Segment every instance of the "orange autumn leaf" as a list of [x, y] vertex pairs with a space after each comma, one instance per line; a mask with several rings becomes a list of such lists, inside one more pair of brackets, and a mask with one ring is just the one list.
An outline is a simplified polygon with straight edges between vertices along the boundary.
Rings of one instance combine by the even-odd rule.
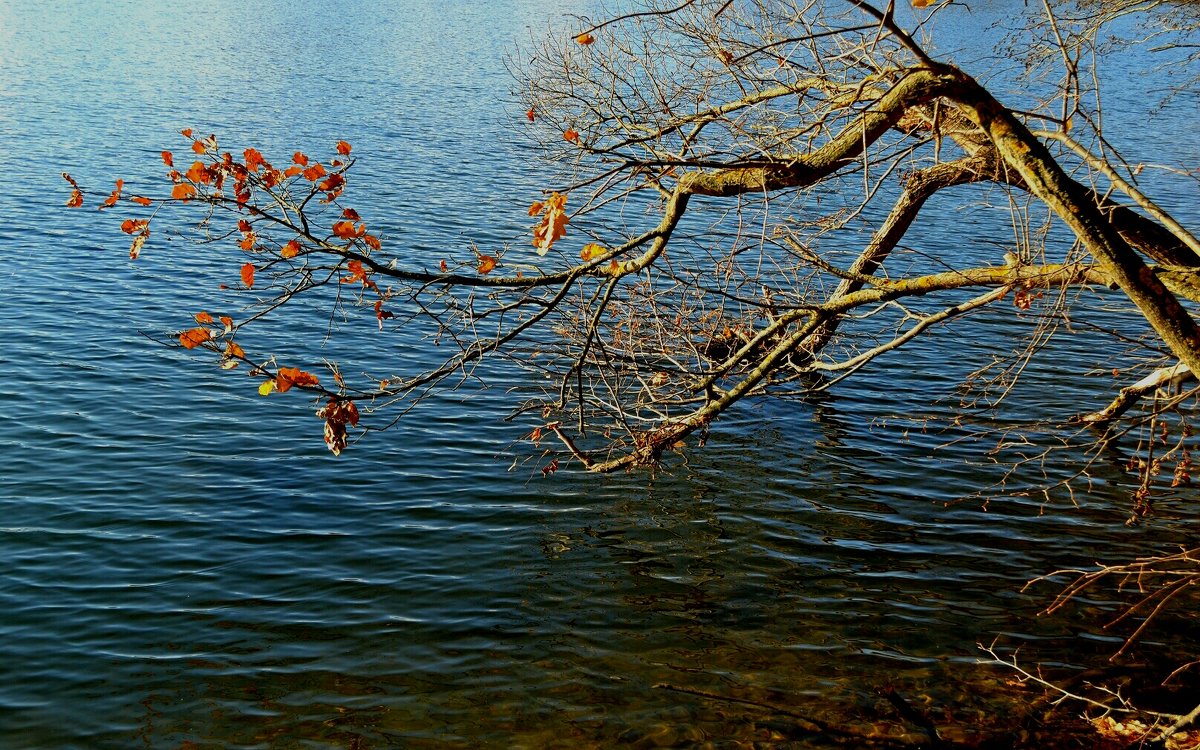
[[589, 33], [583, 33], [574, 38], [575, 42], [585, 46], [593, 44], [595, 41], [595, 37]]
[[292, 165], [284, 170], [283, 174], [286, 178], [290, 178], [300, 174], [303, 172], [303, 167], [299, 165]]
[[528, 121], [532, 122], [535, 120], [536, 114], [535, 110], [532, 106], [526, 113], [526, 118], [527, 116]]
[[568, 128], [563, 134], [563, 139], [568, 142], [579, 143], [580, 136], [578, 132], [572, 128]]
[[153, 200], [145, 197], [139, 196], [133, 196], [129, 199], [136, 204], [143, 206], [149, 206], [153, 204]]
[[304, 167], [308, 165], [310, 159], [303, 153], [298, 151], [293, 154], [293, 162], [297, 165]]
[[201, 141], [198, 140], [193, 142], [191, 147], [194, 152], [198, 154], [203, 154], [206, 150], [205, 144]]
[[496, 257], [484, 254], [479, 257], [478, 271], [481, 275], [485, 275], [491, 272], [497, 266], [498, 260]]
[[240, 270], [240, 276], [244, 284], [249, 289], [254, 287], [255, 266], [250, 263], [245, 263]]
[[196, 189], [191, 185], [184, 183], [176, 184], [172, 191], [172, 198], [185, 201], [190, 199], [196, 195]]
[[195, 321], [200, 324], [210, 324], [214, 323], [214, 319], [211, 314], [205, 311], [201, 311], [194, 316]]
[[314, 182], [327, 174], [323, 166], [319, 162], [309, 167], [302, 172], [305, 179]]
[[583, 261], [589, 261], [599, 257], [608, 251], [605, 247], [596, 243], [587, 243], [581, 250], [580, 255]]
[[208, 329], [204, 328], [193, 328], [181, 333], [179, 337], [180, 344], [186, 349], [192, 349], [211, 339], [211, 335]]
[[244, 219], [239, 219], [237, 223], [237, 227], [240, 231], [244, 233], [248, 233], [252, 231], [252, 225], [248, 220]]
[[256, 236], [253, 232], [249, 232], [239, 243], [239, 247], [245, 251], [251, 251], [254, 247], [256, 240]]
[[173, 156], [172, 152], [163, 150], [161, 154], [162, 159], [165, 165], [169, 167], [173, 167]]
[[180, 131], [183, 136], [187, 138], [192, 138], [193, 132], [192, 128], [188, 128]]
[[566, 226], [569, 220], [565, 210], [566, 195], [555, 192], [546, 201], [535, 203], [530, 209], [530, 215], [543, 214], [540, 222], [533, 230], [533, 243], [539, 255], [545, 255], [554, 242], [566, 235]]
[[[231, 317], [227, 316], [220, 316], [219, 320], [224, 327], [224, 334], [227, 335], [232, 332], [233, 328], [233, 321]], [[240, 347], [238, 347], [238, 348], [240, 352]]]
[[251, 148], [246, 148], [244, 152], [245, 165], [248, 170], [252, 172], [256, 172], [266, 164], [264, 157], [257, 149]]
[[201, 161], [195, 161], [186, 172], [184, 176], [189, 180], [195, 183], [201, 183], [205, 184], [210, 183], [212, 179], [208, 169]]
[[447, 262], [443, 259], [439, 264], [439, 268], [442, 273], [447, 273], [449, 270]]
[[77, 208], [82, 206], [84, 202], [84, 196], [80, 189], [73, 189], [70, 197], [66, 204], [67, 207], [73, 208]]
[[231, 341], [227, 343], [224, 355], [228, 358], [244, 358], [245, 356], [244, 350], [236, 343]]
[[332, 230], [334, 235], [340, 238], [349, 239], [360, 237], [365, 233], [365, 224], [360, 224], [356, 229], [353, 221], [345, 220], [335, 222], [332, 226]]
[[281, 367], [278, 371], [275, 380], [277, 392], [284, 393], [294, 386], [314, 386], [319, 385], [319, 381], [317, 377], [311, 373], [294, 368]]
[[361, 217], [355, 209], [351, 208], [345, 208], [342, 212], [342, 216], [347, 219], [354, 221], [360, 221]]
[[103, 202], [99, 208], [101, 209], [113, 206], [118, 202], [123, 188], [123, 180], [117, 180], [115, 188], [107, 198]]
[[301, 244], [296, 240], [291, 240], [282, 247], [279, 254], [285, 259], [289, 259], [298, 255], [301, 250]]
[[344, 277], [342, 280], [345, 284], [359, 280], [368, 285], [368, 273], [360, 260], [350, 260], [347, 264], [347, 270], [350, 272], [350, 276]]
[[345, 185], [345, 178], [340, 174], [335, 173], [330, 175], [317, 186], [320, 190], [340, 192], [340, 189]]
[[369, 234], [363, 234], [361, 238], [367, 246], [376, 251], [381, 250], [381, 241], [376, 237]]
[[346, 156], [350, 154], [352, 146], [348, 142], [344, 141], [338, 141], [336, 145], [336, 149], [339, 154]]
[[149, 224], [149, 220], [142, 220], [126, 219], [121, 225], [121, 229], [124, 233], [133, 234], [143, 231]]

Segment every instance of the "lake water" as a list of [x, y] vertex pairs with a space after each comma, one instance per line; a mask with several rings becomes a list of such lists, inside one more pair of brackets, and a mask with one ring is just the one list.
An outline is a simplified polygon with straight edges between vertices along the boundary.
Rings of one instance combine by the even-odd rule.
[[[102, 196], [121, 175], [135, 192], [160, 170], [158, 151], [187, 148], [176, 133], [185, 126], [272, 154], [323, 153], [345, 138], [359, 156], [352, 202], [396, 246], [435, 265], [449, 246], [527, 241], [524, 208], [544, 182], [521, 136], [523, 115], [509, 99], [503, 50], [587, 3], [536, 0], [325, 3], [0, 3], [0, 342], [0, 748], [281, 748], [685, 746], [755, 741], [821, 745], [791, 719], [743, 700], [862, 729], [903, 725], [878, 691], [889, 686], [936, 715], [1016, 729], [1022, 695], [977, 661], [977, 643], [1024, 644], [1032, 658], [1079, 668], [1102, 662], [1120, 640], [1099, 630], [1102, 600], [1055, 618], [1033, 618], [1054, 586], [1019, 593], [1023, 582], [1050, 570], [1164, 549], [1192, 527], [1182, 498], [1164, 503], [1151, 524], [1127, 528], [1128, 480], [1106, 462], [1077, 508], [1062, 498], [951, 502], [985, 487], [996, 472], [964, 463], [987, 447], [934, 451], [948, 439], [878, 415], [945, 412], [927, 402], [989, 356], [984, 345], [1015, 346], [1023, 325], [997, 320], [982, 333], [946, 334], [848, 387], [810, 402], [752, 404], [719, 426], [709, 447], [667, 473], [598, 477], [565, 470], [545, 480], [531, 463], [510, 469], [509, 447], [526, 429], [499, 421], [511, 405], [500, 389], [430, 401], [388, 433], [374, 434], [337, 459], [324, 450], [310, 404], [295, 394], [260, 399], [253, 383], [143, 337], [180, 328], [183, 312], [234, 302], [216, 289], [223, 272], [183, 242], [154, 244], [132, 264], [115, 215], [65, 209], [64, 169]], [[1052, 366], [1031, 370], [1016, 409], [1062, 416], [1113, 385], [1095, 378], [1059, 382]], [[346, 335], [379, 362], [411, 362], [421, 351], [376, 336]], [[1083, 333], [1061, 336], [1061, 359], [1076, 376], [1097, 361]], [[962, 238], [930, 236], [937, 250], [953, 251]], [[306, 351], [278, 329], [279, 346]]]

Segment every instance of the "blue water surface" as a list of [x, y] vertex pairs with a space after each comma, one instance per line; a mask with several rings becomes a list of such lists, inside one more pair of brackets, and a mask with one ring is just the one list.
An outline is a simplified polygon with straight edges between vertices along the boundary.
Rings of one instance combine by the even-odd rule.
[[[569, 469], [544, 479], [535, 462], [513, 462], [507, 450], [528, 428], [501, 421], [513, 404], [500, 386], [433, 398], [388, 432], [371, 435], [337, 459], [323, 447], [313, 405], [297, 393], [260, 398], [256, 381], [158, 343], [200, 309], [238, 311], [235, 269], [181, 238], [157, 234], [135, 264], [115, 211], [65, 210], [67, 170], [99, 197], [121, 176], [134, 193], [162, 192], [160, 150], [187, 151], [181, 128], [216, 134], [234, 150], [253, 145], [280, 163], [296, 150], [325, 155], [344, 138], [359, 158], [348, 199], [391, 246], [430, 266], [467, 245], [527, 244], [527, 204], [545, 184], [504, 64], [505, 51], [591, 3], [534, 0], [325, 3], [42, 3], [0, 0], [0, 674], [0, 748], [259, 748], [687, 746], [704, 742], [807, 740], [788, 721], [724, 695], [850, 723], [890, 717], [876, 690], [897, 684], [914, 699], [982, 715], [1009, 698], [999, 681], [980, 683], [976, 644], [1000, 637], [1045, 642], [1062, 663], [1112, 652], [1103, 636], [1079, 646], [1068, 636], [1098, 631], [1094, 618], [1034, 620], [1048, 589], [1018, 593], [1025, 580], [1054, 569], [1166, 546], [1189, 521], [1169, 505], [1154, 525], [1124, 527], [1129, 499], [1119, 469], [1102, 465], [1079, 505], [1036, 497], [946, 505], [995, 479], [953, 452], [934, 449], [949, 438], [874, 417], [923, 409], [999, 347], [1019, 346], [1023, 328], [1002, 324], [985, 339], [948, 334], [889, 368], [812, 402], [749, 405], [718, 429], [709, 447], [668, 471], [596, 478]], [[416, 335], [378, 336], [373, 318], [345, 321], [341, 344], [313, 345], [327, 321], [301, 310], [263, 335], [308, 367], [350, 345], [373, 367], [403, 369], [429, 356]], [[1027, 393], [1028, 405], [1063, 414], [1113, 384], [1077, 381]], [[930, 233], [931, 250], [953, 252], [974, 219], [959, 217], [955, 237]], [[1090, 344], [1065, 335], [1067, 356], [1084, 356]]]

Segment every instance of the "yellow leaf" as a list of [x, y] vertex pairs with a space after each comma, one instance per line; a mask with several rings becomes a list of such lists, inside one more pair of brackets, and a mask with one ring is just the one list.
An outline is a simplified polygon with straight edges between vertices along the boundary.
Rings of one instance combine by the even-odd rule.
[[258, 393], [262, 396], [268, 396], [276, 387], [274, 379], [262, 382], [258, 389]]
[[580, 254], [581, 258], [585, 261], [589, 261], [602, 255], [608, 250], [605, 247], [596, 243], [588, 243], [581, 249]]

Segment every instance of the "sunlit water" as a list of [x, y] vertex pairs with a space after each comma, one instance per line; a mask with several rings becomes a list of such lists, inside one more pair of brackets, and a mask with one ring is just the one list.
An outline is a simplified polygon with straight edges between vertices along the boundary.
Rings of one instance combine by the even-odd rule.
[[[1014, 348], [1023, 324], [999, 323], [989, 340], [950, 334], [813, 403], [749, 405], [717, 431], [709, 447], [666, 473], [594, 478], [565, 470], [545, 480], [532, 462], [511, 469], [505, 451], [524, 429], [499, 421], [510, 405], [501, 389], [430, 402], [404, 422], [334, 458], [324, 450], [310, 405], [298, 396], [257, 397], [254, 383], [142, 337], [176, 329], [191, 311], [239, 304], [217, 287], [226, 274], [180, 243], [156, 243], [131, 264], [114, 215], [64, 209], [64, 169], [102, 195], [117, 175], [148, 193], [162, 147], [183, 151], [182, 126], [275, 155], [327, 151], [342, 137], [360, 154], [352, 201], [392, 245], [435, 266], [448, 248], [525, 240], [525, 205], [541, 186], [510, 91], [502, 51], [583, 4], [554, 1], [393, 3], [0, 4], [0, 514], [0, 748], [337, 747], [679, 745], [740, 740], [811, 740], [787, 715], [727, 699], [751, 701], [853, 727], [899, 721], [877, 690], [893, 685], [915, 703], [968, 722], [1004, 711], [1012, 697], [979, 665], [977, 642], [1045, 643], [1042, 659], [1084, 665], [1116, 648], [1088, 612], [1033, 621], [1051, 586], [1020, 594], [1024, 581], [1057, 567], [1126, 558], [1176, 538], [1186, 519], [1169, 503], [1151, 526], [1124, 528], [1129, 499], [1111, 465], [1076, 509], [1061, 498], [950, 503], [998, 476], [964, 463], [962, 452], [932, 450], [951, 437], [872, 417], [922, 409], [988, 356], [983, 343]], [[1061, 416], [1112, 385], [1096, 379], [1026, 389], [1023, 403]], [[423, 355], [366, 331], [346, 333], [383, 362]], [[953, 252], [961, 238], [930, 234], [936, 251]], [[1065, 359], [1083, 356], [1089, 341], [1067, 338]]]

